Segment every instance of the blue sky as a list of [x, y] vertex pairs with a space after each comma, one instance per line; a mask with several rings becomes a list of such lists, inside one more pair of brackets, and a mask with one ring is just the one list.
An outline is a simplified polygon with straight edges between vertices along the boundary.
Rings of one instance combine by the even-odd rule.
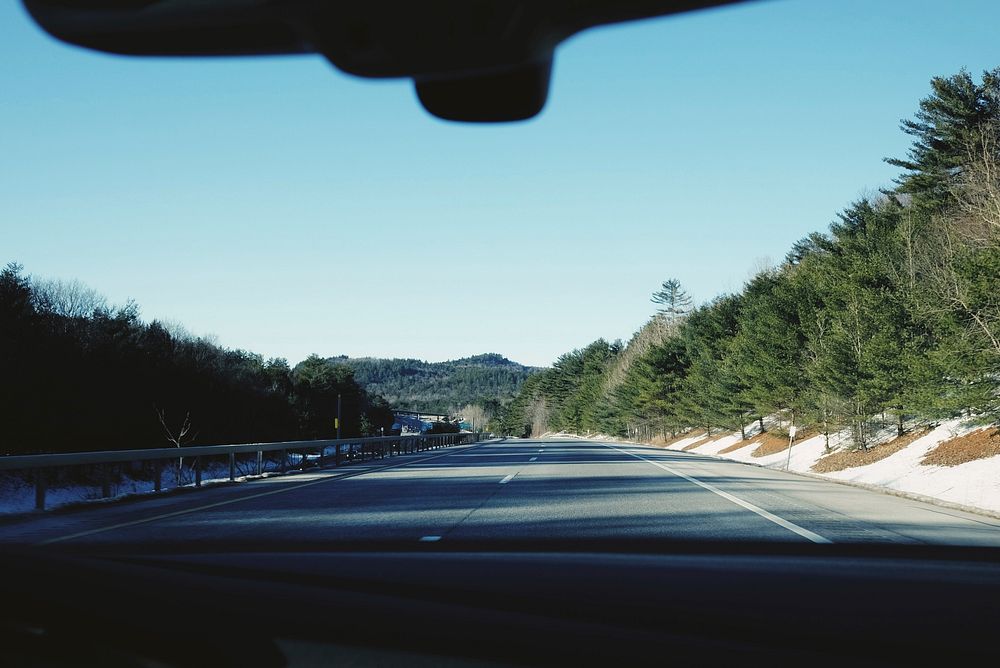
[[179, 321], [196, 334], [215, 334], [221, 344], [299, 361], [310, 353], [415, 357], [438, 360], [495, 351], [525, 363], [542, 365], [597, 338], [627, 338], [653, 311], [648, 295], [667, 277], [678, 277], [699, 302], [739, 288], [759, 258], [780, 259], [793, 241], [828, 224], [850, 200], [890, 183], [896, 171], [881, 159], [904, 154], [909, 141], [897, 124], [914, 113], [931, 76], [1000, 66], [1000, 2], [965, 2], [780, 0], [590, 31], [563, 44], [558, 53], [549, 105], [538, 119], [518, 125], [470, 126], [440, 122], [422, 112], [407, 81], [371, 82], [340, 74], [319, 57], [208, 60], [132, 59], [94, 53], [56, 43], [31, 24], [18, 3], [2, 3], [0, 18], [0, 262], [18, 261], [33, 275], [80, 279], [117, 302], [136, 299], [145, 318]]

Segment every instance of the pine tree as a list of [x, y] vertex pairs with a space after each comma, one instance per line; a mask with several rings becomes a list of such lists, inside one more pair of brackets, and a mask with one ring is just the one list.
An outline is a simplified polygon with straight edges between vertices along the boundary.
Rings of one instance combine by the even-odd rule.
[[795, 297], [785, 273], [765, 272], [756, 276], [746, 287], [741, 304], [737, 335], [732, 345], [733, 367], [742, 387], [742, 398], [760, 416], [782, 410], [801, 411], [807, 382], [804, 374], [805, 340], [795, 305]]
[[661, 288], [652, 294], [651, 302], [660, 305], [658, 312], [670, 322], [674, 323], [686, 316], [691, 310], [692, 301], [690, 297], [683, 289], [679, 280], [672, 278], [663, 282]]
[[986, 127], [1000, 120], [1000, 67], [983, 73], [982, 82], [977, 84], [965, 69], [950, 77], [936, 77], [931, 80], [932, 94], [920, 102], [915, 118], [901, 121], [901, 130], [915, 138], [906, 159], [887, 158], [886, 162], [908, 171], [897, 180], [899, 192], [913, 195], [919, 204], [939, 210], [952, 201], [948, 186], [950, 181], [962, 168], [967, 161], [970, 148], [975, 152]]

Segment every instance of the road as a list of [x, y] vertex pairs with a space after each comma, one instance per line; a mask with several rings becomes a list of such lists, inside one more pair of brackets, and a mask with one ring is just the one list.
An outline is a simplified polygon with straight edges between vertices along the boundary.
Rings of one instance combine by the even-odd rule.
[[1000, 520], [818, 479], [698, 455], [640, 446], [565, 439], [494, 441], [319, 471], [312, 471], [201, 490], [7, 519], [0, 523], [0, 542], [49, 545], [142, 544], [189, 542], [253, 542], [281, 544], [300, 541], [383, 540], [424, 542], [508, 539], [665, 539], [669, 540], [927, 543], [1000, 546]]

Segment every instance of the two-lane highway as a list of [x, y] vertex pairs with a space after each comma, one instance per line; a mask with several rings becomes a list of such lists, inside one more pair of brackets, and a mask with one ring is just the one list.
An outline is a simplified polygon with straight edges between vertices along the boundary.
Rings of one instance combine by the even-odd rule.
[[1000, 545], [1000, 520], [822, 480], [695, 455], [640, 446], [564, 439], [496, 441], [335, 469], [302, 473], [192, 492], [9, 519], [0, 524], [0, 542], [61, 545], [186, 543], [191, 542], [281, 544], [292, 542], [393, 540], [421, 542], [541, 539], [647, 539], [729, 541], [877, 542]]

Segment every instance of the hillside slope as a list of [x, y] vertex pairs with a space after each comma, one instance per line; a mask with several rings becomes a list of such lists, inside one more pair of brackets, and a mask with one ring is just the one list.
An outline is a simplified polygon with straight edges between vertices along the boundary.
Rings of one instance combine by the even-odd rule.
[[436, 363], [412, 359], [352, 358], [344, 356], [328, 358], [328, 363], [349, 366], [354, 372], [356, 381], [368, 391], [385, 397], [394, 408], [435, 412], [450, 412], [468, 404], [483, 404], [493, 401], [505, 402], [516, 395], [525, 379], [538, 369], [513, 362], [498, 354], [490, 353], [466, 358]]
[[[893, 448], [890, 440], [871, 449], [867, 458], [856, 452], [850, 453], [862, 460], [856, 465], [839, 466], [827, 471], [819, 463], [831, 456], [825, 449], [823, 435], [809, 436], [795, 443], [789, 457], [785, 437], [781, 437], [782, 448], [776, 451], [762, 450], [760, 437], [741, 440], [739, 433], [726, 432], [709, 438], [696, 434], [675, 440], [663, 447], [672, 450], [680, 450], [756, 464], [767, 467], [817, 475], [847, 482], [877, 487], [934, 498], [966, 507], [1000, 513], [1000, 454], [996, 454], [995, 429], [968, 425], [960, 419], [951, 419], [907, 435], [899, 449]], [[967, 457], [954, 457], [944, 466], [932, 455], [944, 445], [984, 439], [991, 441], [992, 449], [976, 452]], [[844, 453], [844, 449], [838, 449], [833, 455]]]

